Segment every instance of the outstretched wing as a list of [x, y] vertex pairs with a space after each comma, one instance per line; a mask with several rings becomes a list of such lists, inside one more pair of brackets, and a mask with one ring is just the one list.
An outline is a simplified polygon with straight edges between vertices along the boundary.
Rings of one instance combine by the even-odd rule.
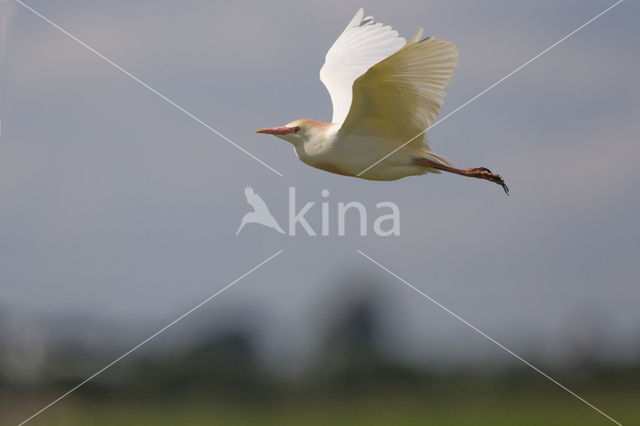
[[400, 49], [405, 45], [405, 40], [397, 35], [399, 34], [390, 27], [375, 22], [373, 17], [363, 18], [364, 13], [363, 9], [359, 9], [349, 24], [328, 51], [324, 64], [320, 71], [320, 78], [330, 94], [333, 106], [332, 123], [340, 123], [344, 121], [351, 106], [352, 100], [352, 88], [354, 81], [372, 66]]
[[[403, 48], [369, 68], [367, 72], [357, 78], [353, 85], [353, 100], [347, 117], [339, 132], [346, 134], [359, 134], [381, 136], [400, 145], [426, 130], [436, 118], [444, 101], [445, 93], [444, 89], [448, 86], [458, 63], [458, 52], [454, 44], [444, 40], [431, 37], [418, 41], [422, 34], [420, 29]], [[422, 144], [423, 138], [416, 138], [415, 145]]]
[[245, 187], [245, 196], [247, 203], [251, 205], [256, 212], [266, 210], [268, 213], [268, 209], [262, 198], [257, 194], [256, 194], [251, 186]]

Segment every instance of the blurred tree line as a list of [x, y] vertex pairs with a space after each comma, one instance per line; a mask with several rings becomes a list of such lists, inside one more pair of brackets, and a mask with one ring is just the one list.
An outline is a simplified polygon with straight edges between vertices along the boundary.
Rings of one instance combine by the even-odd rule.
[[[218, 333], [202, 335], [195, 344], [179, 351], [167, 352], [142, 350], [85, 385], [82, 392], [87, 396], [133, 398], [137, 399], [180, 396], [238, 400], [262, 400], [294, 395], [332, 395], [344, 398], [365, 393], [409, 391], [427, 395], [454, 394], [460, 390], [470, 391], [508, 393], [520, 390], [548, 389], [550, 384], [523, 365], [518, 368], [487, 372], [469, 368], [443, 371], [410, 364], [390, 355], [383, 346], [381, 317], [373, 299], [359, 298], [347, 303], [337, 315], [332, 316], [313, 358], [308, 364], [301, 378], [291, 382], [275, 376], [265, 369], [255, 345], [254, 329], [235, 325]], [[16, 377], [14, 370], [31, 361], [28, 354], [20, 358], [6, 360], [0, 364], [0, 393], [66, 391], [112, 360], [82, 345], [69, 343], [43, 357], [38, 375]], [[581, 357], [578, 364], [571, 368], [550, 372], [557, 380], [578, 386], [640, 392], [640, 361], [625, 366], [608, 365], [588, 357]], [[0, 335], [0, 345], [6, 336]]]

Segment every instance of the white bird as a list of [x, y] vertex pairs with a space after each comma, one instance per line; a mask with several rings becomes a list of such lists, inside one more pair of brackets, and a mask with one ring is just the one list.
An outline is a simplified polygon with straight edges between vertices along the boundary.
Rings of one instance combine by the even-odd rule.
[[319, 76], [330, 94], [333, 106], [332, 123], [306, 119], [296, 120], [283, 126], [260, 129], [256, 133], [268, 133], [293, 143], [297, 158], [316, 168], [343, 175], [385, 181], [413, 175], [446, 172], [488, 180], [500, 184], [508, 195], [508, 188], [501, 177], [482, 167], [463, 169], [454, 168], [447, 159], [432, 152], [424, 133], [437, 117], [445, 95], [444, 89], [450, 82], [458, 62], [458, 52], [455, 45], [445, 40], [428, 37], [421, 40], [423, 30], [419, 29], [413, 37], [407, 42], [388, 26], [375, 22], [373, 17], [364, 17], [364, 11], [360, 9], [328, 51]]
[[284, 234], [284, 232], [270, 212], [263, 199], [249, 186], [245, 188], [244, 192], [247, 203], [253, 207], [253, 211], [248, 213], [242, 218], [241, 223], [236, 233], [237, 236], [247, 223], [257, 223], [268, 227], [274, 229], [280, 233]]

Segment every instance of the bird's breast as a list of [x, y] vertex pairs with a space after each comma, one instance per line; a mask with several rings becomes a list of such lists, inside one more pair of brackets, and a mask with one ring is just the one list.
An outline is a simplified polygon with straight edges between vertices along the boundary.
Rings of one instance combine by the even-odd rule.
[[300, 160], [309, 165], [316, 168], [333, 173], [346, 176], [353, 176], [354, 174], [349, 169], [344, 167], [344, 157], [334, 145], [335, 140], [332, 137], [318, 138], [314, 140], [307, 141], [304, 145], [296, 147], [296, 154]]
[[331, 162], [327, 161], [320, 161], [314, 162], [307, 163], [314, 167], [323, 170], [333, 173], [346, 176], [354, 176], [354, 174], [343, 169], [339, 167], [335, 164]]

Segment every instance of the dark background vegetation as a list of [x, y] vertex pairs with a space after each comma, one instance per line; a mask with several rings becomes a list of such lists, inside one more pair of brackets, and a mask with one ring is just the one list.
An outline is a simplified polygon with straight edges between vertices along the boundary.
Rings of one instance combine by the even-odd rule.
[[[446, 115], [611, 5], [615, 0], [520, 1], [416, 0], [271, 1], [79, 0], [27, 0], [30, 5], [282, 173], [279, 177], [11, 0], [0, 2], [0, 12], [6, 23], [0, 93], [0, 424], [17, 424], [276, 251], [285, 252], [42, 414], [32, 424], [51, 425], [299, 424], [600, 425], [609, 421], [356, 253], [361, 250], [626, 425], [638, 424], [640, 341], [640, 181], [638, 177], [640, 96], [639, 3], [627, 0], [428, 132], [432, 149], [462, 167], [485, 166], [506, 177], [511, 197], [489, 182], [473, 182], [457, 176], [422, 176], [391, 182], [372, 182], [321, 172], [298, 161], [288, 143], [253, 131], [304, 117], [328, 121], [331, 115], [329, 96], [317, 77], [326, 51], [359, 7], [409, 38], [417, 28], [456, 43], [461, 57], [440, 116]], [[316, 202], [307, 219], [318, 230], [322, 189], [330, 190], [331, 235], [326, 237], [284, 236], [255, 224], [234, 235], [247, 208], [242, 190], [253, 185], [282, 226], [288, 219], [287, 189], [295, 185], [299, 203]], [[401, 235], [393, 238], [358, 237], [359, 222], [348, 220], [345, 237], [335, 236], [337, 202], [360, 201], [374, 217], [376, 202], [393, 201], [401, 210]]]
[[[292, 376], [277, 374], [265, 364], [258, 348], [255, 328], [234, 325], [214, 333], [205, 332], [176, 348], [156, 348], [150, 343], [85, 385], [75, 393], [34, 420], [33, 424], [53, 425], [80, 424], [324, 424], [330, 423], [354, 424], [606, 424], [606, 419], [523, 364], [507, 367], [489, 362], [474, 366], [444, 367], [440, 364], [410, 363], [388, 353], [379, 310], [379, 299], [363, 296], [338, 302], [342, 306], [327, 319], [313, 356]], [[114, 356], [80, 341], [66, 340], [40, 350], [42, 354], [22, 377], [17, 377], [9, 359], [4, 359], [0, 384], [2, 419], [7, 425], [20, 421], [50, 400], [84, 380], [88, 374], [109, 363]], [[550, 375], [625, 424], [634, 424], [640, 420], [637, 403], [640, 393], [640, 360], [623, 365], [603, 362], [588, 352], [575, 352], [576, 357], [559, 369], [541, 365]], [[25, 363], [31, 355], [27, 344], [19, 348], [4, 334], [0, 346], [11, 349]], [[67, 327], [82, 327], [81, 323], [68, 323]]]

